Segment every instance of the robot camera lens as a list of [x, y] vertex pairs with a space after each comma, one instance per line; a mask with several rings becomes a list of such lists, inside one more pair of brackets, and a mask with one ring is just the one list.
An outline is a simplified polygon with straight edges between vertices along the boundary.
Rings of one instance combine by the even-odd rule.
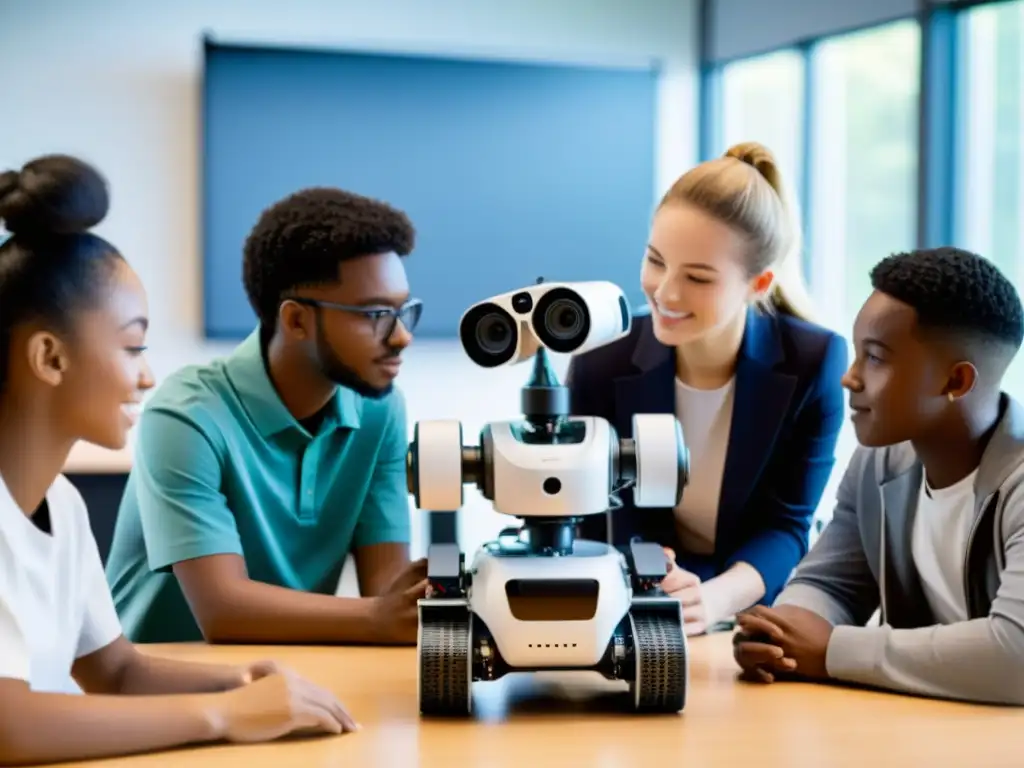
[[519, 342], [519, 329], [513, 314], [494, 302], [481, 302], [471, 308], [459, 321], [459, 336], [463, 350], [473, 362], [482, 367], [491, 368], [507, 364], [515, 357]]
[[584, 314], [582, 309], [576, 301], [569, 299], [559, 299], [551, 304], [545, 313], [544, 320], [545, 330], [554, 338], [560, 340], [570, 340], [576, 338], [584, 327]]
[[589, 307], [582, 296], [570, 288], [559, 286], [547, 290], [537, 301], [532, 317], [532, 328], [539, 341], [552, 352], [561, 353], [573, 353], [585, 343], [592, 330], [592, 321]]
[[555, 477], [549, 477], [543, 481], [542, 485], [544, 492], [550, 495], [556, 495], [561, 489], [561, 483], [559, 479]]
[[478, 344], [483, 351], [490, 354], [499, 355], [505, 352], [513, 341], [513, 329], [508, 319], [502, 315], [492, 313], [481, 318], [476, 327], [475, 337]]
[[529, 313], [533, 306], [533, 300], [529, 293], [521, 292], [513, 296], [512, 301], [512, 306], [515, 311], [521, 314]]

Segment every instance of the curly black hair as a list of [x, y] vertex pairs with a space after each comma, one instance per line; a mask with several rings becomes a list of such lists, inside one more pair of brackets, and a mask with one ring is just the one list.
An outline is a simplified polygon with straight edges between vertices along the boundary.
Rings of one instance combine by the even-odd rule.
[[1009, 360], [1021, 346], [1024, 339], [1024, 311], [1019, 294], [1013, 285], [991, 261], [972, 252], [952, 247], [941, 247], [895, 254], [879, 262], [870, 273], [873, 288], [910, 306], [916, 311], [918, 323], [923, 328], [939, 330], [987, 345], [995, 345]]
[[315, 187], [301, 190], [273, 204], [263, 212], [244, 244], [243, 280], [248, 299], [260, 323], [265, 339], [274, 332], [279, 305], [284, 295], [298, 287], [335, 283], [338, 279], [338, 267], [341, 262], [370, 254], [393, 252], [400, 256], [407, 256], [415, 246], [415, 229], [406, 214], [381, 201], [335, 188]]

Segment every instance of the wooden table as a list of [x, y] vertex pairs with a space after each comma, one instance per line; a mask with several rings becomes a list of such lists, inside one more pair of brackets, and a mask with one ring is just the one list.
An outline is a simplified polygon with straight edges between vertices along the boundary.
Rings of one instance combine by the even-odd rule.
[[691, 684], [686, 712], [672, 716], [639, 716], [623, 712], [617, 685], [579, 674], [569, 676], [523, 675], [475, 685], [472, 721], [421, 721], [417, 713], [415, 653], [414, 649], [166, 646], [150, 646], [147, 651], [180, 658], [235, 663], [273, 657], [335, 690], [364, 729], [357, 733], [252, 746], [218, 745], [79, 765], [128, 766], [227, 766], [299, 768], [485, 767], [600, 766], [775, 768], [884, 768], [888, 766], [976, 767], [1020, 766], [1024, 710], [969, 705], [822, 685], [784, 683], [767, 686], [738, 682], [727, 632], [691, 640]]

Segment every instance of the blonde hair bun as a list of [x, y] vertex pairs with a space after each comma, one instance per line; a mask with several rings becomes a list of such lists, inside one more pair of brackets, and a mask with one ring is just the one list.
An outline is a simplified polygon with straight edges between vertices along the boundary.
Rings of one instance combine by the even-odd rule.
[[725, 153], [724, 157], [733, 158], [756, 169], [760, 174], [779, 195], [783, 196], [783, 188], [781, 176], [774, 156], [768, 148], [758, 142], [744, 142], [732, 146]]

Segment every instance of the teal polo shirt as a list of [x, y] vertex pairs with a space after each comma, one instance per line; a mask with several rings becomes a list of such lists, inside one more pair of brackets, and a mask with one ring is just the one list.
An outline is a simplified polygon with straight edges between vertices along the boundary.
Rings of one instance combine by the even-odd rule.
[[176, 642], [202, 640], [202, 635], [170, 567], [178, 561], [226, 553], [243, 556], [251, 579], [296, 590], [334, 594], [348, 554], [355, 549], [385, 542], [410, 542], [410, 512], [405, 473], [407, 434], [405, 401], [397, 389], [382, 399], [363, 398], [348, 388], [338, 388], [316, 433], [311, 435], [289, 412], [276, 393], [264, 365], [257, 330], [229, 356], [206, 365], [188, 366], [167, 379], [150, 398], [139, 422], [134, 459], [120, 508], [105, 572], [126, 637], [136, 642]]

